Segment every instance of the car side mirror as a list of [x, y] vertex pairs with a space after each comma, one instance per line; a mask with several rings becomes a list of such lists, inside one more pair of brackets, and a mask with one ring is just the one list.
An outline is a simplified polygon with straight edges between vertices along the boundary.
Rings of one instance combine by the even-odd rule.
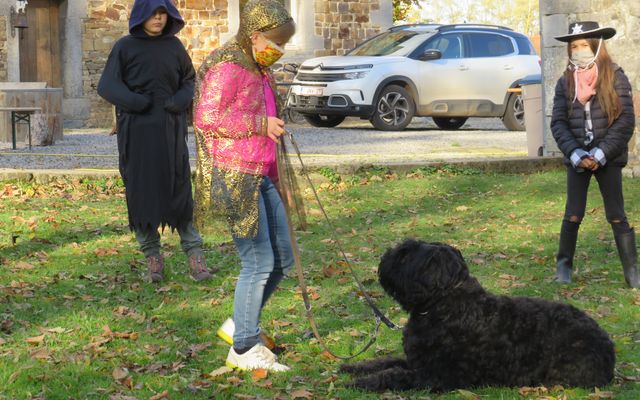
[[423, 61], [436, 60], [442, 58], [442, 54], [441, 51], [434, 49], [427, 49], [419, 58], [419, 60]]
[[294, 63], [285, 63], [283, 66], [283, 71], [294, 74], [298, 73], [297, 72], [299, 67], [298, 64]]

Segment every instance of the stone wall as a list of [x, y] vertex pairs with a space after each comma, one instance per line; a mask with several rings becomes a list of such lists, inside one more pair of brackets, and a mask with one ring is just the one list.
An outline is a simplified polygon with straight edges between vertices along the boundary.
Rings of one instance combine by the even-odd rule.
[[315, 56], [342, 55], [353, 48], [358, 44], [383, 30], [381, 26], [372, 21], [372, 14], [380, 10], [380, 1], [388, 1], [386, 0], [315, 0], [315, 34], [324, 38], [324, 48], [315, 50]]
[[[98, 96], [96, 90], [100, 77], [108, 56], [113, 45], [119, 38], [128, 33], [128, 19], [132, 2], [128, 0], [93, 0], [89, 2], [88, 15], [84, 20], [82, 36], [83, 50], [83, 84], [84, 94], [90, 103], [90, 114], [85, 127], [103, 127], [111, 125], [113, 118], [110, 105]], [[192, 58], [196, 68], [210, 51], [219, 46], [219, 34], [228, 30], [226, 25], [228, 0], [176, 0], [176, 4], [187, 24], [180, 33], [179, 37]]]
[[83, 69], [83, 89], [84, 95], [90, 103], [90, 114], [84, 126], [89, 127], [103, 127], [111, 125], [113, 120], [111, 106], [99, 97], [96, 90], [103, 69], [113, 44], [128, 31], [128, 18], [131, 2], [127, 0], [93, 0], [89, 4], [82, 31]]
[[8, 62], [7, 39], [7, 23], [8, 25], [7, 17], [3, 16], [0, 16], [0, 82], [6, 82], [8, 79], [8, 73], [7, 75], [8, 67]]
[[[640, 118], [640, 64], [637, 60], [637, 56], [640, 52], [640, 44], [637, 33], [640, 28], [640, 1], [616, 0], [591, 0], [590, 2], [569, 0], [540, 0], [541, 13], [542, 49], [544, 88], [543, 95], [545, 118], [545, 153], [550, 155], [559, 154], [549, 127], [555, 85], [565, 68], [567, 59], [566, 44], [555, 40], [555, 36], [566, 34], [570, 22], [577, 21], [597, 21], [602, 26], [611, 26], [617, 30], [616, 36], [605, 43], [614, 61], [622, 66], [630, 80], [633, 88], [636, 115]], [[630, 143], [630, 161], [625, 173], [635, 176], [640, 176], [640, 143], [637, 128], [636, 133]]]

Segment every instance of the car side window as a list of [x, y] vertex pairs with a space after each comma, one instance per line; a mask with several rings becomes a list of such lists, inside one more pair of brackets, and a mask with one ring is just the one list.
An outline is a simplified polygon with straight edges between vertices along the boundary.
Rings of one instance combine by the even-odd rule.
[[517, 36], [514, 38], [518, 46], [519, 50], [519, 54], [524, 55], [532, 55], [536, 54], [536, 52], [532, 44], [528, 38], [524, 37]]
[[512, 54], [515, 52], [513, 44], [511, 40], [505, 36], [487, 33], [469, 33], [467, 36], [467, 42], [469, 43], [468, 56], [476, 58], [481, 57], [497, 57]]
[[463, 41], [461, 36], [456, 34], [445, 34], [447, 35], [442, 35], [426, 43], [423, 47], [422, 51], [433, 49], [439, 50], [442, 54], [442, 59], [455, 59], [462, 58], [464, 53]]

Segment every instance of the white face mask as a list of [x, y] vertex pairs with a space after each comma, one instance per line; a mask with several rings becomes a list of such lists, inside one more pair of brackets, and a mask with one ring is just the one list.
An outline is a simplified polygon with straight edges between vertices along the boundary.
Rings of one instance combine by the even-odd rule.
[[596, 54], [590, 49], [579, 50], [571, 52], [570, 63], [577, 69], [588, 69], [591, 65], [595, 63], [600, 50], [603, 39], [600, 38]]
[[572, 52], [571, 59], [572, 64], [578, 67], [585, 68], [595, 59], [595, 55], [591, 49], [583, 49], [585, 50], [580, 50]]

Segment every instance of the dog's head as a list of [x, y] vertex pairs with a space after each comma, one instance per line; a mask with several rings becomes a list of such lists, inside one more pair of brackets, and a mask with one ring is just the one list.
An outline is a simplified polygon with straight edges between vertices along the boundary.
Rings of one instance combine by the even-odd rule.
[[460, 252], [454, 247], [441, 243], [430, 243], [409, 239], [386, 251], [381, 260], [378, 271], [380, 284], [388, 294], [394, 298], [408, 313], [414, 308], [429, 302], [433, 298], [442, 294], [453, 287], [469, 278], [469, 272], [466, 264]]

